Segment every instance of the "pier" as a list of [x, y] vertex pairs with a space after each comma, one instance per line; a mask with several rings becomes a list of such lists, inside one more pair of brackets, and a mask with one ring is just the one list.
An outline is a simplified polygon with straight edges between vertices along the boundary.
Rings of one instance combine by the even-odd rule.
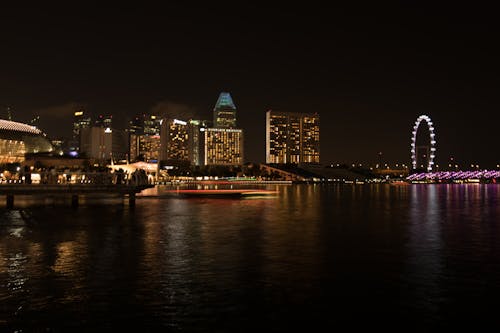
[[128, 175], [124, 175], [119, 173], [95, 173], [61, 174], [51, 173], [30, 175], [30, 178], [13, 179], [0, 182], [0, 196], [6, 195], [6, 209], [14, 209], [16, 195], [31, 195], [35, 196], [60, 195], [71, 197], [71, 205], [76, 208], [79, 204], [79, 197], [82, 195], [90, 195], [108, 194], [121, 195], [128, 198], [128, 202], [131, 207], [135, 206], [136, 194], [145, 189], [155, 186], [149, 183], [147, 178], [139, 172]]

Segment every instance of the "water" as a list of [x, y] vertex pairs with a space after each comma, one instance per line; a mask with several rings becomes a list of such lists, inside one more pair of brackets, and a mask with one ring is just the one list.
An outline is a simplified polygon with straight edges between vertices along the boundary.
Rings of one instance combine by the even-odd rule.
[[280, 192], [276, 197], [244, 199], [178, 198], [164, 197], [161, 189], [151, 197], [138, 198], [135, 209], [121, 204], [121, 198], [85, 199], [77, 210], [62, 200], [16, 198], [16, 210], [0, 209], [0, 331], [159, 331], [285, 331], [295, 328], [317, 332], [322, 325], [331, 330], [346, 326], [354, 330], [365, 325], [396, 331], [411, 331], [469, 327], [477, 330], [490, 325], [500, 326], [497, 310], [500, 300], [500, 186], [476, 185], [415, 185], [409, 186], [367, 185], [350, 186], [346, 185], [321, 186], [315, 185], [267, 186]]

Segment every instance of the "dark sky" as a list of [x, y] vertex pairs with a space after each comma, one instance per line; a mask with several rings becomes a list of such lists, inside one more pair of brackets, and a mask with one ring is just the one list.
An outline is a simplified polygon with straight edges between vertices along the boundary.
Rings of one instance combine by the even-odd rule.
[[5, 105], [12, 106], [15, 120], [26, 121], [34, 112], [42, 115], [42, 127], [51, 137], [66, 134], [71, 130], [71, 110], [80, 103], [92, 114], [111, 113], [120, 125], [134, 114], [149, 112], [160, 104], [176, 108], [193, 110], [202, 118], [209, 118], [220, 91], [230, 91], [238, 108], [238, 123], [245, 131], [246, 160], [265, 161], [265, 111], [270, 108], [281, 111], [318, 112], [321, 117], [321, 157], [323, 162], [377, 162], [377, 152], [382, 151], [387, 162], [409, 162], [410, 131], [418, 115], [427, 114], [435, 121], [438, 163], [445, 163], [451, 155], [459, 162], [493, 166], [500, 162], [498, 150], [499, 101], [498, 31], [494, 8], [435, 5], [408, 1], [393, 3], [384, 7], [364, 7], [361, 2], [349, 7], [327, 8], [303, 3], [299, 6], [240, 5], [219, 3], [210, 6], [178, 5], [167, 7], [74, 7], [0, 8], [0, 104], [3, 118]]

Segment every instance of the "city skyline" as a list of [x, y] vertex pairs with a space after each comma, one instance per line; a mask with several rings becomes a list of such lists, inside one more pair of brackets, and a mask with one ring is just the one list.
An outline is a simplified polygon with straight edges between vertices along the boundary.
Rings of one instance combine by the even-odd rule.
[[[40, 115], [40, 127], [52, 136], [61, 136], [57, 132], [72, 116], [75, 105], [82, 104], [91, 114], [114, 114], [113, 123], [125, 123], [136, 114], [164, 112], [195, 113], [202, 119], [211, 119], [214, 95], [228, 90], [238, 102], [238, 126], [245, 130], [245, 156], [248, 161], [265, 162], [265, 112], [270, 109], [288, 112], [318, 112], [322, 117], [321, 162], [376, 162], [381, 151], [384, 161], [410, 163], [411, 126], [418, 115], [427, 114], [434, 120], [438, 141], [437, 164], [445, 164], [451, 156], [462, 164], [494, 166], [499, 162], [486, 143], [494, 139], [498, 105], [495, 89], [497, 67], [493, 43], [496, 29], [485, 11], [456, 6], [451, 8], [419, 4], [393, 5], [388, 13], [381, 6], [358, 11], [340, 7], [323, 13], [314, 8], [272, 7], [263, 12], [255, 5], [237, 9], [220, 7], [188, 8], [178, 5], [158, 15], [154, 10], [123, 8], [115, 12], [105, 7], [99, 12], [84, 10], [68, 14], [45, 7], [39, 9], [12, 9], [1, 23], [6, 51], [1, 56], [0, 105], [3, 119], [9, 106], [14, 119], [28, 123], [34, 115]], [[227, 24], [212, 19], [213, 15], [225, 16]]]

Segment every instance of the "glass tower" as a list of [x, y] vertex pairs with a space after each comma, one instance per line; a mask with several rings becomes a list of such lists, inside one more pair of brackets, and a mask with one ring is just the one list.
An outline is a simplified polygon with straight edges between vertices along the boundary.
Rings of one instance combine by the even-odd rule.
[[234, 103], [231, 97], [230, 93], [222, 92], [220, 94], [216, 104], [214, 108], [214, 128], [236, 128], [236, 108]]

